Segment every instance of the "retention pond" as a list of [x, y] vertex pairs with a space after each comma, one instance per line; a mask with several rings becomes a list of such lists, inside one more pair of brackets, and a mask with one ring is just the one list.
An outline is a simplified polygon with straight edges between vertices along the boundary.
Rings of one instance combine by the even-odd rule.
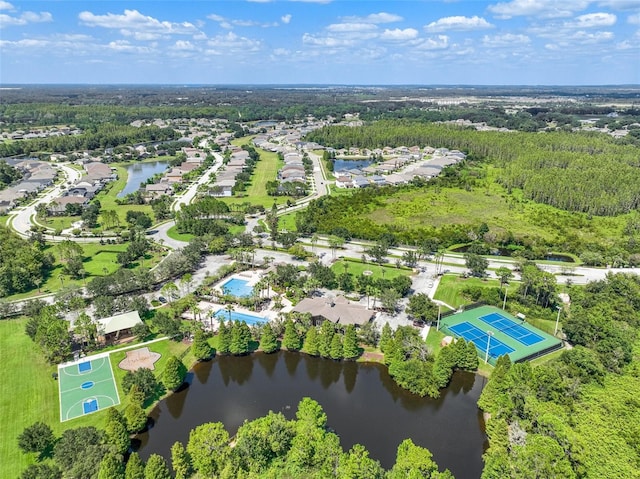
[[478, 479], [482, 469], [482, 454], [486, 446], [482, 415], [476, 404], [485, 381], [483, 377], [468, 373], [456, 373], [449, 387], [443, 390], [440, 399], [421, 398], [398, 387], [382, 365], [332, 361], [282, 351], [269, 355], [259, 353], [243, 357], [221, 357], [197, 365], [189, 375], [190, 386], [162, 401], [151, 413], [153, 424], [149, 431], [139, 436], [141, 456], [146, 459], [153, 452], [169, 458], [171, 445], [176, 441], [187, 443], [190, 430], [203, 423], [221, 421], [232, 436], [243, 422], [265, 415], [271, 410], [293, 419], [298, 401], [307, 396], [319, 402], [328, 416], [328, 424], [340, 437], [343, 448], [347, 450], [355, 443], [363, 444], [386, 469], [393, 465], [397, 447], [403, 439], [410, 438], [417, 444], [430, 450], [441, 469], [448, 468], [459, 479]]

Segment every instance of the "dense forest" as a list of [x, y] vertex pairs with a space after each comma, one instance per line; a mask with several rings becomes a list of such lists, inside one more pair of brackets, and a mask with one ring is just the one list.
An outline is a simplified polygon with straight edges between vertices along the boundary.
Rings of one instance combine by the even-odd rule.
[[479, 401], [479, 405], [490, 417], [487, 424], [490, 447], [486, 453], [483, 479], [526, 478], [554, 479], [589, 478], [640, 478], [640, 418], [638, 414], [640, 386], [637, 356], [640, 351], [637, 330], [640, 319], [640, 279], [635, 275], [609, 275], [606, 280], [590, 283], [586, 288], [574, 286], [570, 288], [571, 305], [569, 317], [563, 327], [574, 347], [563, 352], [559, 358], [543, 365], [533, 366], [529, 363], [511, 364], [506, 356], [500, 359]]
[[473, 158], [487, 159], [504, 170], [499, 180], [509, 191], [515, 188], [521, 189], [527, 198], [566, 210], [584, 212], [595, 215], [615, 215], [631, 211], [640, 207], [640, 191], [636, 186], [640, 181], [640, 162], [637, 147], [603, 134], [551, 132], [545, 134], [517, 132], [507, 134], [500, 132], [484, 132], [456, 127], [405, 121], [381, 121], [369, 125], [358, 127], [330, 126], [309, 133], [305, 139], [333, 148], [374, 148], [406, 146], [423, 146], [443, 147], [465, 151]]

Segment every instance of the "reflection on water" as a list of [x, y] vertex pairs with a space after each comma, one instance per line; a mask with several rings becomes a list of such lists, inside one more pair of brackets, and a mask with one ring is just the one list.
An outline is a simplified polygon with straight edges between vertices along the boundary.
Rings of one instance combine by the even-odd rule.
[[481, 456], [486, 445], [482, 417], [476, 403], [484, 383], [484, 378], [468, 373], [456, 373], [450, 385], [437, 400], [419, 397], [401, 389], [391, 379], [383, 365], [332, 361], [284, 351], [274, 354], [258, 354], [242, 357], [222, 357], [198, 364], [188, 378], [190, 386], [161, 402], [151, 413], [154, 425], [148, 432], [140, 435], [140, 452], [144, 459], [154, 452], [170, 458], [170, 447], [176, 441], [187, 442], [190, 430], [205, 422], [221, 421], [232, 436], [243, 421], [266, 415], [270, 409], [293, 419], [298, 402], [307, 395], [320, 402], [328, 417], [329, 426], [340, 436], [342, 447], [346, 449], [359, 442], [387, 469], [394, 463], [397, 446], [404, 438], [410, 438], [417, 444], [430, 449], [441, 468], [449, 468], [457, 479], [479, 478], [482, 467]]
[[145, 182], [157, 173], [162, 173], [167, 169], [169, 162], [167, 161], [154, 161], [152, 162], [138, 162], [129, 164], [124, 166], [127, 171], [128, 176], [126, 185], [122, 191], [116, 196], [121, 198], [138, 190], [141, 183]]

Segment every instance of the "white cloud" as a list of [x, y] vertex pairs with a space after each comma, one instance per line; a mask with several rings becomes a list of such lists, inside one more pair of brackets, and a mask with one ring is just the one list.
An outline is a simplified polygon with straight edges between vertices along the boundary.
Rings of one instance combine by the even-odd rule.
[[3, 0], [0, 0], [0, 10], [2, 10], [15, 11], [15, 7], [10, 3]]
[[315, 46], [327, 47], [331, 48], [342, 47], [348, 47], [356, 45], [356, 40], [354, 38], [346, 37], [338, 38], [340, 37], [330, 37], [332, 36], [322, 37], [316, 36], [306, 33], [305, 33], [302, 38], [303, 43], [308, 45]]
[[430, 32], [459, 31], [466, 31], [493, 28], [493, 25], [488, 22], [483, 18], [476, 16], [471, 17], [459, 16], [451, 16], [442, 18], [425, 26], [425, 29]]
[[215, 14], [209, 14], [211, 15], [207, 15], [207, 18], [217, 22], [221, 22], [225, 21], [225, 18], [219, 15]]
[[577, 41], [578, 43], [585, 44], [600, 43], [606, 41], [613, 40], [614, 36], [613, 32], [604, 31], [600, 31], [592, 33], [584, 31], [579, 31], [572, 35], [570, 39]]
[[292, 18], [292, 15], [290, 14], [286, 14], [281, 17], [281, 20], [283, 24], [289, 24]]
[[182, 34], [195, 34], [198, 30], [192, 23], [186, 22], [178, 23], [166, 21], [161, 21], [150, 16], [146, 16], [135, 10], [124, 10], [124, 15], [109, 13], [105, 15], [96, 15], [88, 11], [84, 11], [79, 14], [79, 18], [82, 23], [91, 27], [99, 27], [113, 29], [119, 29], [125, 31], [132, 31], [148, 33], [154, 33], [159, 35]]
[[162, 35], [156, 33], [148, 32], [132, 31], [123, 29], [119, 31], [123, 35], [128, 37], [132, 37], [136, 40], [141, 41], [151, 41], [161, 39]]
[[592, 0], [571, 0], [567, 1], [551, 0], [511, 0], [513, 1], [500, 3], [488, 6], [488, 10], [498, 18], [503, 19], [507, 19], [519, 16], [529, 16], [545, 18], [549, 18], [568, 17], [579, 11], [584, 10]]
[[28, 11], [16, 16], [12, 16], [4, 14], [0, 14], [0, 27], [13, 26], [20, 26], [32, 23], [42, 23], [51, 22], [53, 18], [50, 12], [43, 12], [38, 13], [34, 12]]
[[418, 37], [419, 32], [415, 29], [411, 28], [405, 29], [392, 29], [394, 30], [386, 29], [380, 36], [381, 40], [396, 41], [404, 41], [414, 39]]
[[[233, 32], [229, 32], [223, 35], [219, 35], [208, 40], [207, 45], [214, 49], [222, 49], [226, 52], [235, 52], [242, 51], [247, 52], [260, 50], [261, 46], [261, 42], [237, 35]], [[218, 50], [212, 50], [217, 52]]]
[[344, 32], [361, 32], [377, 30], [377, 27], [374, 25], [363, 23], [340, 23], [338, 24], [332, 24], [327, 26], [327, 30], [331, 32], [335, 32], [339, 33]]
[[175, 43], [171, 48], [172, 50], [183, 51], [194, 51], [197, 49], [196, 46], [189, 41], [183, 40], [179, 40], [175, 42]]
[[490, 48], [499, 47], [510, 47], [518, 45], [525, 45], [531, 43], [531, 39], [526, 35], [520, 34], [516, 34], [506, 33], [508, 34], [489, 36], [490, 35], [485, 35], [482, 40], [483, 45]]
[[149, 47], [130, 44], [127, 40], [117, 40], [110, 42], [106, 47], [116, 52], [129, 53], [151, 53], [153, 50]]
[[445, 49], [449, 47], [449, 37], [445, 35], [439, 35], [436, 37], [428, 38], [416, 45], [416, 48], [420, 50], [436, 50]]
[[590, 28], [607, 26], [611, 26], [615, 24], [617, 19], [616, 15], [608, 13], [591, 13], [576, 17], [573, 21], [567, 22], [564, 25], [570, 28]]
[[627, 18], [627, 22], [634, 25], [640, 25], [640, 13], [632, 15], [631, 15]]
[[375, 24], [392, 23], [402, 21], [404, 18], [398, 15], [385, 12], [380, 12], [361, 17], [345, 17], [341, 19], [345, 22], [358, 23], [371, 23]]

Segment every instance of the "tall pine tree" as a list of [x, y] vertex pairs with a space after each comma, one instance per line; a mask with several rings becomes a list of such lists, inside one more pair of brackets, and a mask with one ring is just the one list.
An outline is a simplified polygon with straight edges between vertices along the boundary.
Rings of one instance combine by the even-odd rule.
[[343, 357], [346, 359], [353, 359], [359, 356], [359, 350], [357, 337], [356, 330], [354, 325], [348, 325], [345, 333], [343, 347]]
[[262, 334], [260, 340], [260, 347], [264, 353], [272, 353], [278, 350], [278, 344], [277, 339], [273, 330], [270, 324], [266, 323], [262, 328]]
[[313, 326], [309, 328], [306, 334], [304, 342], [303, 349], [307, 354], [314, 356], [319, 356], [319, 338], [317, 328]]
[[292, 351], [298, 351], [300, 348], [300, 338], [296, 330], [295, 325], [292, 320], [288, 319], [285, 323], [285, 332], [283, 338], [283, 345], [287, 350]]
[[222, 354], [230, 354], [231, 336], [231, 328], [233, 327], [233, 323], [230, 321], [228, 326], [221, 318], [218, 330], [218, 336], [217, 353]]

